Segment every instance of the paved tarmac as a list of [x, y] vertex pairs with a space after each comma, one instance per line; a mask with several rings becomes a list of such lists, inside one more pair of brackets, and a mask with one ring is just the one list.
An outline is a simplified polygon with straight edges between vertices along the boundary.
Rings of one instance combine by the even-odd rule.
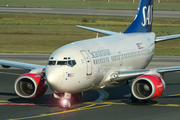
[[[14, 91], [14, 82], [17, 77], [22, 74], [29, 72], [26, 70], [16, 69], [12, 68], [8, 69], [4, 69], [0, 68], [0, 114], [0, 120], [4, 120], [8, 119], [15, 120], [25, 119], [46, 120], [85, 120], [83, 119], [90, 120], [110, 120], [108, 119], [115, 120], [123, 119], [130, 120], [179, 120], [180, 118], [180, 72], [169, 73], [165, 75], [164, 79], [166, 83], [166, 89], [163, 95], [159, 98], [151, 100], [148, 100], [148, 103], [144, 104], [140, 102], [137, 104], [132, 104], [130, 100], [130, 95], [131, 91], [129, 85], [109, 89], [105, 89], [106, 99], [102, 102], [92, 102], [97, 100], [99, 96], [98, 91], [90, 91], [84, 92], [81, 103], [72, 105], [72, 109], [65, 111], [57, 107], [57, 101], [52, 96], [52, 92], [48, 89], [45, 95], [39, 98], [35, 99], [24, 99], [17, 96]], [[45, 65], [48, 58], [51, 54], [6, 54], [2, 53], [4, 54], [0, 54], [0, 58], [8, 60], [23, 62], [35, 63]], [[150, 64], [147, 68], [158, 67], [166, 67], [172, 65], [180, 65], [180, 57], [172, 56], [155, 56]]]
[[[81, 15], [98, 16], [117, 16], [128, 17], [132, 17], [136, 15], [136, 11], [138, 10], [127, 10], [117, 9], [119, 10], [113, 9], [88, 9], [70, 8], [26, 8], [8, 7], [0, 7], [0, 12], [9, 13], [23, 13], [40, 14], [52, 14], [69, 15]], [[154, 10], [153, 17], [156, 18], [180, 18], [180, 11], [176, 11], [158, 10]]]

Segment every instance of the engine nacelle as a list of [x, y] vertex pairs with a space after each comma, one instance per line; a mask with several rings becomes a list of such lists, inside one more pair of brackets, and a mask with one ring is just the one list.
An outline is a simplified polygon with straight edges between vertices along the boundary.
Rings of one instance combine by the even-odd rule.
[[14, 87], [15, 89], [16, 94], [20, 96], [20, 97], [27, 98], [34, 98], [41, 97], [46, 91], [48, 87], [48, 86], [43, 76], [39, 74], [29, 73], [27, 73], [22, 75], [16, 79]]
[[133, 81], [131, 89], [132, 91], [132, 93], [134, 97], [140, 100], [144, 100], [156, 98], [161, 96], [163, 93], [165, 89], [165, 83], [163, 79], [155, 75], [143, 75], [138, 77]]

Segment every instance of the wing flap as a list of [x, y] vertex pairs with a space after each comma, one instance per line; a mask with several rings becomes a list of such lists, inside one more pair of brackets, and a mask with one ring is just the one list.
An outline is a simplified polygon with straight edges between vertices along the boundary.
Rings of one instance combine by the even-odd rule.
[[76, 27], [88, 30], [95, 32], [100, 33], [107, 35], [112, 35], [117, 34], [119, 33], [115, 32], [104, 30], [93, 28], [82, 26], [76, 25]]
[[4, 60], [0, 60], [0, 65], [9, 66], [19, 68], [30, 70], [37, 69], [38, 68], [42, 69], [46, 67], [42, 65], [40, 65], [25, 63], [17, 62]]
[[173, 39], [180, 38], [180, 34], [175, 34], [177, 35], [172, 35], [159, 37], [156, 37], [155, 41], [156, 43], [159, 42]]

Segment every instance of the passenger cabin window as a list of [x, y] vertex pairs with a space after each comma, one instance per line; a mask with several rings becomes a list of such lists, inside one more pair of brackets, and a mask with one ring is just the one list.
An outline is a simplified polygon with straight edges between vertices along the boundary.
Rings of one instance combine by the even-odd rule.
[[69, 60], [67, 61], [59, 61], [58, 60], [57, 65], [66, 65], [70, 67], [74, 67], [72, 66], [76, 65], [76, 61], [74, 60]]
[[56, 63], [56, 61], [49, 61], [48, 65], [55, 65]]

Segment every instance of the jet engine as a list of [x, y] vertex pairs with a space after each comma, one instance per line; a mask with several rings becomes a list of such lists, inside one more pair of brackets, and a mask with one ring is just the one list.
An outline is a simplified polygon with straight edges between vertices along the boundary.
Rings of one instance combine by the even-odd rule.
[[16, 94], [20, 96], [20, 97], [27, 98], [34, 98], [41, 97], [46, 91], [48, 87], [47, 83], [46, 83], [45, 79], [42, 75], [38, 74], [31, 73], [27, 73], [20, 76], [20, 77], [16, 79], [14, 87], [15, 89]]
[[144, 100], [156, 98], [161, 96], [163, 93], [165, 89], [165, 83], [163, 79], [155, 75], [143, 75], [138, 77], [133, 81], [131, 89], [132, 91], [132, 93], [134, 97], [140, 100]]

